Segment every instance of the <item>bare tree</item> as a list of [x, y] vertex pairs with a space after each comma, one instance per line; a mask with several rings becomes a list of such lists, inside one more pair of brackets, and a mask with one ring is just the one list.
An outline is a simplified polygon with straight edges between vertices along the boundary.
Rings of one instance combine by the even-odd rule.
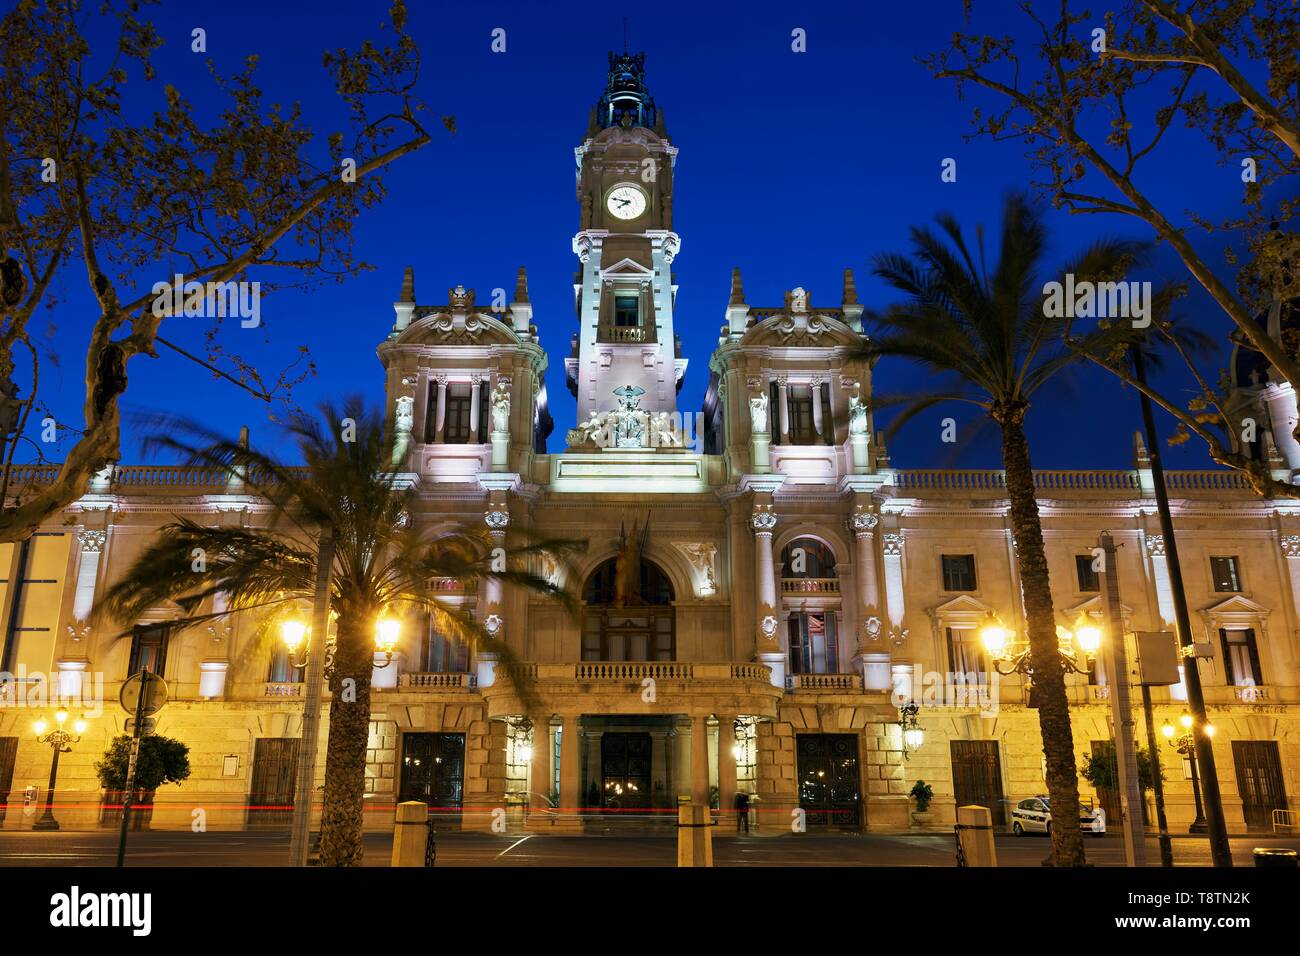
[[[1035, 175], [1035, 185], [1073, 214], [1121, 214], [1144, 222], [1173, 251], [1234, 324], [1233, 340], [1262, 354], [1276, 378], [1300, 387], [1300, 359], [1293, 344], [1274, 336], [1254, 317], [1273, 302], [1300, 294], [1295, 281], [1300, 238], [1285, 228], [1300, 210], [1300, 200], [1286, 178], [1300, 170], [1300, 12], [1291, 0], [1128, 0], [1115, 12], [1096, 14], [1069, 0], [1060, 0], [1046, 17], [1041, 3], [1021, 2], [1028, 38], [958, 31], [948, 49], [923, 60], [936, 77], [955, 80], [963, 96], [972, 85], [992, 94], [993, 109], [973, 109], [974, 136], [1022, 140]], [[1215, 382], [1170, 340], [1197, 382], [1197, 393], [1187, 408], [1132, 378], [1124, 362], [1104, 359], [1118, 350], [1086, 349], [1084, 354], [1145, 393], [1180, 421], [1179, 437], [1194, 434], [1204, 440], [1214, 461], [1242, 472], [1259, 493], [1300, 498], [1300, 487], [1272, 478], [1267, 464], [1238, 442], [1225, 383]], [[1160, 208], [1141, 184], [1163, 164], [1184, 161], [1167, 147], [1166, 132], [1178, 120], [1204, 134], [1225, 164], [1241, 165], [1242, 213], [1218, 224], [1195, 208], [1200, 197], [1186, 197], [1187, 213]], [[1219, 229], [1228, 233], [1227, 260], [1236, 270], [1236, 284], [1226, 283], [1192, 241], [1197, 230]], [[1157, 324], [1154, 334], [1169, 338]]]
[[[390, 45], [326, 52], [323, 63], [346, 112], [345, 128], [319, 138], [304, 122], [300, 106], [267, 105], [256, 81], [256, 56], [230, 77], [206, 66], [225, 104], [219, 115], [203, 119], [175, 86], [158, 84], [152, 58], [164, 40], [138, 12], [149, 0], [110, 0], [84, 8], [78, 0], [21, 0], [0, 22], [0, 396], [0, 444], [8, 439], [0, 488], [0, 541], [19, 540], [84, 493], [90, 477], [120, 457], [120, 400], [131, 361], [141, 355], [156, 357], [163, 322], [178, 315], [210, 318], [208, 367], [268, 397], [283, 392], [304, 374], [300, 365], [266, 377], [219, 342], [215, 333], [232, 320], [227, 298], [233, 285], [258, 279], [260, 291], [343, 278], [367, 266], [353, 255], [352, 229], [361, 212], [383, 198], [383, 168], [430, 142], [417, 95], [420, 53], [408, 33], [403, 0], [394, 0], [386, 28], [394, 34]], [[86, 325], [84, 425], [65, 431], [76, 436], [52, 480], [10, 490], [13, 457], [39, 397], [39, 359], [28, 328], [62, 270], [82, 267], [98, 311]], [[31, 362], [29, 394], [21, 400], [13, 376], [25, 354]], [[113, 49], [93, 49], [87, 36], [109, 30], [117, 38]], [[197, 58], [206, 51], [206, 36], [199, 29], [186, 38]], [[175, 294], [163, 289], [177, 273], [186, 280]]]

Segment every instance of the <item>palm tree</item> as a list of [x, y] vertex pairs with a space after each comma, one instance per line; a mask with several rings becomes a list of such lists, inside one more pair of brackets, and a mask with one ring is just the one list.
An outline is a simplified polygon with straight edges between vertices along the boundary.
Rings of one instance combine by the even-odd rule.
[[[948, 386], [929, 393], [877, 400], [877, 406], [899, 402], [904, 406], [891, 429], [939, 402], [960, 401], [976, 405], [999, 426], [1005, 479], [1024, 601], [1032, 674], [1046, 764], [1046, 782], [1056, 820], [1078, 820], [1078, 779], [1052, 598], [1024, 420], [1033, 395], [1064, 367], [1079, 358], [1063, 344], [1064, 319], [1047, 316], [1038, 273], [1045, 253], [1046, 231], [1039, 212], [1024, 196], [1012, 195], [1005, 202], [998, 260], [990, 275], [985, 264], [982, 229], [978, 233], [978, 265], [954, 217], [946, 214], [937, 217], [942, 237], [923, 227], [911, 230], [913, 255], [887, 254], [875, 257], [874, 272], [909, 298], [872, 318], [879, 332], [867, 341], [867, 357], [900, 356], [913, 359], [949, 380]], [[1133, 261], [1136, 245], [1106, 239], [1093, 245], [1068, 269], [1077, 280], [1097, 280], [1117, 276]], [[1079, 827], [1064, 823], [1052, 830], [1053, 863], [1065, 867], [1085, 864]]]
[[[440, 629], [500, 658], [509, 679], [522, 682], [509, 648], [458, 607], [441, 602], [429, 585], [433, 578], [450, 578], [472, 583], [489, 577], [553, 596], [575, 612], [574, 598], [529, 568], [542, 553], [564, 562], [579, 543], [570, 541], [534, 541], [518, 535], [507, 540], [504, 559], [488, 531], [466, 528], [429, 539], [409, 519], [417, 504], [415, 493], [398, 481], [383, 416], [353, 397], [341, 409], [325, 403], [320, 421], [298, 415], [285, 426], [306, 467], [290, 467], [239, 442], [225, 440], [191, 423], [172, 423], [172, 429], [202, 436], [207, 442], [196, 446], [170, 437], [153, 439], [149, 445], [182, 451], [192, 464], [239, 476], [272, 506], [272, 521], [264, 528], [207, 527], [181, 517], [161, 528], [154, 542], [105, 594], [94, 612], [129, 622], [162, 600], [175, 600], [191, 615], [205, 599], [224, 592], [231, 613], [259, 609], [269, 614], [312, 601], [319, 555], [331, 553], [330, 605], [336, 616], [336, 634], [326, 675], [331, 691], [321, 834], [321, 865], [353, 866], [361, 863], [363, 802], [375, 622], [380, 614], [433, 613]], [[530, 686], [515, 684], [526, 706], [533, 700]]]

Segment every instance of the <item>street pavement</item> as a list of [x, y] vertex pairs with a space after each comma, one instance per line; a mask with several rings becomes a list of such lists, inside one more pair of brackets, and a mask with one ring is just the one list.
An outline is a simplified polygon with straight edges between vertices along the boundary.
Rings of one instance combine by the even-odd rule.
[[[676, 863], [676, 831], [667, 829], [568, 836], [439, 832], [437, 836], [437, 866], [670, 867]], [[716, 833], [714, 844], [715, 865], [772, 867], [955, 866], [954, 840], [950, 834], [871, 834], [817, 831], [768, 837]], [[283, 865], [288, 853], [288, 831], [206, 832], [146, 831], [129, 834], [128, 866], [177, 867], [250, 867]], [[0, 830], [0, 867], [44, 866], [65, 867], [113, 866], [118, 834], [108, 830], [40, 832]], [[1040, 866], [1051, 850], [1045, 837], [999, 835], [996, 839], [1000, 866]], [[1238, 866], [1251, 866], [1253, 847], [1278, 846], [1300, 849], [1300, 837], [1261, 834], [1231, 839], [1234, 860]], [[1085, 840], [1089, 863], [1100, 866], [1124, 866], [1124, 849], [1121, 835], [1111, 834]], [[1178, 837], [1173, 840], [1176, 866], [1208, 866], [1211, 858], [1204, 838]], [[388, 866], [392, 835], [376, 833], [366, 835], [366, 866]], [[1158, 866], [1159, 855], [1155, 840], [1148, 841], [1148, 862]]]

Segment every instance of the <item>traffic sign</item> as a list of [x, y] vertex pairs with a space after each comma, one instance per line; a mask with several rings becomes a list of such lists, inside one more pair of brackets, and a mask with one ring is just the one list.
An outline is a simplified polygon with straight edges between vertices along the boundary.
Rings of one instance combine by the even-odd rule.
[[[151, 717], [144, 717], [141, 722], [140, 735], [146, 735], [154, 733], [156, 729], [156, 719]], [[135, 718], [128, 718], [125, 723], [125, 732], [133, 736], [135, 732]]]
[[[138, 705], [142, 716], [150, 716], [162, 708], [167, 701], [168, 694], [166, 682], [159, 676], [146, 671], [142, 672], [131, 677], [124, 683], [119, 696], [121, 705], [130, 714], [136, 714]], [[140, 700], [142, 684], [145, 688], [142, 706]]]

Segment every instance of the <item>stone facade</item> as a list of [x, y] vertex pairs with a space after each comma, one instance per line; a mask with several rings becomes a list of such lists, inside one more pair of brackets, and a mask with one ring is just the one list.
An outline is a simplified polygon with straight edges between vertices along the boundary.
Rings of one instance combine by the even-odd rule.
[[[408, 627], [391, 665], [377, 669], [368, 757], [368, 827], [390, 828], [396, 800], [420, 794], [470, 826], [551, 829], [579, 827], [579, 811], [638, 809], [669, 819], [680, 795], [730, 806], [737, 790], [753, 793], [761, 833], [788, 833], [798, 820], [888, 830], [910, 826], [909, 788], [920, 778], [934, 786], [934, 823], [948, 825], [972, 773], [1008, 804], [1044, 792], [1041, 744], [1023, 678], [994, 675], [968, 641], [991, 613], [1013, 628], [1024, 617], [1001, 472], [896, 469], [867, 410], [872, 368], [860, 357], [862, 311], [850, 271], [833, 309], [796, 287], [779, 307], [749, 306], [736, 270], [701, 412], [679, 413], [676, 388], [686, 368], [673, 333], [673, 260], [681, 247], [670, 218], [676, 154], [633, 57], [611, 57], [610, 82], [578, 152], [577, 327], [565, 377], [581, 410], [563, 452], [548, 453], [547, 370], [522, 269], [509, 299], [451, 286], [444, 303], [421, 305], [408, 268], [388, 334], [378, 346], [399, 465], [419, 496], [412, 520], [430, 533], [478, 521], [498, 536], [511, 526], [590, 542], [567, 581], [561, 568], [543, 568], [585, 599], [581, 620], [540, 598], [489, 582], [470, 594], [451, 580], [430, 585], [503, 633], [535, 698], [531, 713], [495, 659], [449, 645], [427, 626]], [[192, 779], [159, 792], [152, 825], [228, 827], [262, 820], [256, 807], [287, 790], [268, 741], [295, 741], [301, 732], [302, 686], [251, 613], [165, 629], [180, 609], [159, 606], [139, 621], [87, 627], [92, 602], [170, 517], [255, 526], [267, 521], [267, 507], [235, 478], [162, 466], [117, 465], [26, 545], [0, 545], [6, 668], [16, 676], [0, 709], [0, 744], [13, 751], [5, 828], [29, 827], [44, 795], [51, 754], [29, 728], [55, 687], [90, 726], [59, 767], [60, 817], [68, 824], [93, 820], [99, 796], [92, 766], [125, 719], [116, 694], [153, 633], [164, 632], [163, 672], [172, 694], [157, 729], [191, 746]], [[1168, 481], [1197, 641], [1212, 645], [1201, 665], [1230, 830], [1240, 831], [1259, 808], [1241, 793], [1245, 741], [1274, 748], [1286, 802], [1300, 792], [1300, 504], [1258, 499], [1230, 473], [1171, 472]], [[1100, 616], [1099, 594], [1085, 569], [1103, 529], [1114, 535], [1126, 631], [1171, 631], [1173, 611], [1149, 465], [1141, 447], [1130, 470], [1038, 472], [1037, 483], [1059, 622]], [[656, 599], [613, 613], [600, 584], [628, 526], [648, 527], [644, 553]], [[1105, 669], [1069, 677], [1076, 752], [1113, 737]], [[1182, 827], [1193, 817], [1190, 780], [1163, 744], [1171, 824]], [[918, 701], [924, 743], [905, 751], [898, 706]], [[1176, 686], [1153, 689], [1157, 723], [1184, 709]], [[15, 475], [17, 484], [50, 480], [50, 471], [31, 467]]]

